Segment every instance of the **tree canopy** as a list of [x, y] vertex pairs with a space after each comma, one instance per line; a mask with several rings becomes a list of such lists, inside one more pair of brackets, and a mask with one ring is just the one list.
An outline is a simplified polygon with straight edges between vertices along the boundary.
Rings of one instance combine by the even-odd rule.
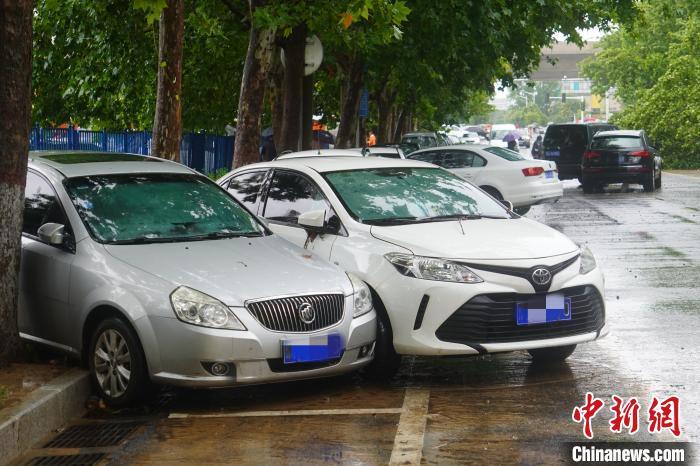
[[696, 48], [700, 41], [700, 4], [693, 0], [645, 0], [639, 4], [639, 15], [602, 40], [602, 52], [583, 64], [582, 71], [593, 80], [594, 91], [602, 95], [611, 87], [626, 106], [624, 110], [613, 117], [623, 127], [645, 129], [660, 148], [666, 165], [678, 167], [700, 167], [700, 89], [697, 84], [700, 80], [700, 59]]

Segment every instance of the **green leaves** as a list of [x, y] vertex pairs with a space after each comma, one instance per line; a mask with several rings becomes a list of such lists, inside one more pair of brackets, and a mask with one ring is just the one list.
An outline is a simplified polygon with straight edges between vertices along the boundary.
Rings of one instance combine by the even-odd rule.
[[639, 16], [604, 39], [601, 52], [592, 60], [588, 60], [582, 67], [583, 72], [594, 81], [594, 90], [602, 95], [610, 88], [614, 87], [616, 95], [626, 106], [623, 112], [615, 115], [616, 122], [625, 127], [645, 129], [653, 140], [660, 144], [666, 166], [686, 167], [700, 167], [700, 89], [697, 85], [700, 80], [700, 59], [697, 52], [697, 45], [700, 41], [700, 4], [693, 0], [647, 0], [639, 3]]

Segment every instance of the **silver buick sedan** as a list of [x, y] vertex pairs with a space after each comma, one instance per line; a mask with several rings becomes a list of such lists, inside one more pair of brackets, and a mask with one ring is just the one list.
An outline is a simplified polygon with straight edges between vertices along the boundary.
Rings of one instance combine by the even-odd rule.
[[31, 152], [27, 178], [22, 244], [19, 323], [22, 338], [57, 347], [81, 358], [89, 368], [94, 386], [107, 403], [116, 406], [129, 405], [147, 393], [150, 382], [197, 387], [216, 387], [328, 376], [364, 367], [373, 358], [376, 323], [370, 292], [365, 283], [272, 233], [262, 222], [214, 182], [179, 164], [154, 158], [126, 154]]

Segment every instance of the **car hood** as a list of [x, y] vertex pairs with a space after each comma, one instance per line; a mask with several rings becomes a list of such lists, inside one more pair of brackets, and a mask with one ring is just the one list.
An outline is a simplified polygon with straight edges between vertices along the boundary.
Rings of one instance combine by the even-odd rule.
[[578, 249], [577, 245], [564, 235], [555, 230], [540, 223], [524, 218], [504, 220], [494, 219], [485, 219], [428, 223], [393, 226], [371, 226], [371, 234], [376, 238], [408, 249], [417, 255], [468, 260], [486, 260], [531, 259], [549, 257], [573, 252]]
[[145, 245], [105, 245], [107, 253], [132, 266], [171, 282], [174, 287], [184, 285], [212, 296], [229, 306], [242, 306], [246, 300], [290, 294], [329, 292], [342, 292], [346, 295], [352, 293], [351, 284], [345, 273], [335, 266], [275, 235], [256, 238], [237, 238], [203, 241], [149, 244]]

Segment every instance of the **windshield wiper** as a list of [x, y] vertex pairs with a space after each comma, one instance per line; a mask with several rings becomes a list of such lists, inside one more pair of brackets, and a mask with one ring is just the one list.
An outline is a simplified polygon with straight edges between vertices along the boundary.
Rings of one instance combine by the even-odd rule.
[[171, 243], [181, 241], [181, 238], [170, 238], [148, 237], [143, 236], [129, 239], [109, 241], [105, 242], [105, 244], [112, 245], [129, 245], [140, 244], [163, 243]]
[[363, 220], [362, 224], [363, 223], [373, 225], [397, 225], [413, 223], [420, 220], [419, 217], [407, 216], [405, 217], [396, 217], [376, 219]]
[[479, 214], [451, 214], [449, 215], [445, 215], [430, 217], [419, 219], [420, 222], [434, 222], [454, 220], [467, 220], [490, 219], [506, 219], [510, 217], [505, 217], [489, 215]]

